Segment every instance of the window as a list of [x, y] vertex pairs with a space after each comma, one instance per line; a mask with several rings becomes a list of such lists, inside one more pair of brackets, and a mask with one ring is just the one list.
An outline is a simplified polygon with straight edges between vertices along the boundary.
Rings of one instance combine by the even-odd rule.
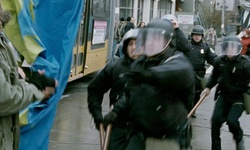
[[143, 0], [139, 0], [138, 3], [138, 10], [137, 19], [138, 21], [137, 22], [139, 23], [144, 20], [142, 20], [143, 18], [143, 6], [144, 2], [143, 4], [144, 1]]
[[157, 16], [160, 18], [166, 14], [170, 14], [171, 12], [171, 8], [172, 2], [168, 0], [160, 0], [158, 3], [158, 11]]
[[105, 17], [105, 11], [106, 1], [104, 0], [93, 0], [93, 16], [96, 16]]
[[120, 18], [123, 17], [126, 19], [126, 18], [130, 16], [130, 17], [134, 17], [132, 16], [133, 14], [133, 8], [134, 0], [120, 0]]

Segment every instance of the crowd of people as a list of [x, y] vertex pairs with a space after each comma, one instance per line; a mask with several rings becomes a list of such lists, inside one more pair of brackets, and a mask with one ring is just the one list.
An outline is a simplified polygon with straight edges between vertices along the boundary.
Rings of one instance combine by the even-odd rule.
[[[134, 18], [128, 17], [127, 21], [127, 26], [122, 17], [117, 28], [124, 26], [127, 31], [117, 39], [120, 43], [120, 59], [115, 60], [108, 63], [105, 68], [100, 71], [88, 86], [88, 108], [94, 119], [97, 130], [102, 123], [106, 127], [111, 123], [113, 127], [109, 143], [109, 150], [131, 150], [162, 149], [162, 148], [171, 150], [192, 149], [191, 143], [192, 135], [192, 121], [188, 118], [188, 114], [200, 99], [201, 96], [208, 96], [211, 89], [217, 84], [214, 98], [216, 102], [211, 121], [211, 150], [221, 150], [220, 127], [226, 122], [235, 141], [237, 150], [244, 150], [243, 130], [240, 126], [239, 120], [245, 108], [243, 101], [250, 98], [250, 61], [244, 50], [244, 41], [236, 36], [224, 37], [221, 46], [221, 56], [217, 55], [215, 51], [215, 46], [217, 43], [217, 38], [216, 31], [212, 28], [207, 31], [200, 25], [195, 25], [191, 31], [190, 39], [187, 39], [183, 32], [179, 29], [179, 24], [175, 16], [169, 14], [159, 19], [155, 19], [151, 21], [146, 25], [142, 21], [136, 29], [134, 22]], [[111, 111], [105, 115], [102, 114], [102, 103], [104, 94], [109, 91], [109, 94]], [[205, 79], [207, 64], [213, 66], [213, 71], [207, 82]], [[245, 39], [249, 34], [249, 30], [245, 30]], [[196, 118], [196, 114], [194, 111], [191, 117]]]

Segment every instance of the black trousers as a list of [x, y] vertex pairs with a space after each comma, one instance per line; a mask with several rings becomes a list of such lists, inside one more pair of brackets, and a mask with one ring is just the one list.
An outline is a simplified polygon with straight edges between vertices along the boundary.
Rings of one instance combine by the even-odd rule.
[[202, 90], [201, 80], [197, 78], [195, 80], [195, 96], [193, 102], [193, 107], [196, 105], [200, 98], [201, 93], [203, 89]]
[[113, 126], [112, 129], [109, 141], [109, 145], [108, 150], [125, 150], [128, 144], [128, 128], [126, 127], [121, 127]]
[[241, 116], [244, 110], [244, 106], [243, 103], [235, 103], [234, 101], [243, 101], [239, 99], [237, 100], [234, 98], [236, 97], [221, 95], [219, 95], [217, 102], [216, 102], [214, 110], [211, 121], [211, 126], [212, 146], [212, 150], [221, 150], [221, 149], [220, 128], [224, 122], [227, 122], [228, 128], [229, 126], [229, 131], [233, 134], [233, 138], [235, 139], [236, 142], [242, 141], [241, 140], [243, 136], [243, 132], [240, 126], [239, 119]]

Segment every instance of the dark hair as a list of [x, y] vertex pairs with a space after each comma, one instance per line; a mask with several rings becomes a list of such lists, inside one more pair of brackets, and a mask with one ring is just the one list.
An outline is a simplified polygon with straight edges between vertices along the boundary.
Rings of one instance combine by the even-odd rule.
[[120, 21], [125, 21], [124, 17], [122, 17], [121, 16]]
[[141, 28], [141, 24], [144, 23], [144, 27], [146, 27], [146, 24], [144, 22], [140, 22], [137, 27], [137, 28]]
[[126, 21], [128, 21], [128, 23], [131, 19], [131, 17], [127, 17]]

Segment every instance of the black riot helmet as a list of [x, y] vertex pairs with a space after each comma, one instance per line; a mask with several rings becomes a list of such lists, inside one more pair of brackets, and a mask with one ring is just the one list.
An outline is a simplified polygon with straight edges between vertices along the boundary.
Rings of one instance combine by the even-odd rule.
[[196, 25], [192, 28], [191, 35], [195, 34], [204, 36], [204, 28], [200, 25]]
[[226, 37], [224, 38], [222, 43], [221, 45], [222, 51], [222, 55], [228, 55], [226, 56], [231, 57], [239, 55], [242, 49], [242, 45], [240, 39], [236, 36], [229, 36], [231, 37]]
[[135, 53], [139, 54], [143, 54], [147, 56], [148, 57], [152, 57], [162, 53], [166, 50], [172, 40], [174, 33], [174, 29], [170, 21], [166, 20], [157, 19], [152, 21], [147, 24], [146, 28], [140, 29], [138, 33]]

